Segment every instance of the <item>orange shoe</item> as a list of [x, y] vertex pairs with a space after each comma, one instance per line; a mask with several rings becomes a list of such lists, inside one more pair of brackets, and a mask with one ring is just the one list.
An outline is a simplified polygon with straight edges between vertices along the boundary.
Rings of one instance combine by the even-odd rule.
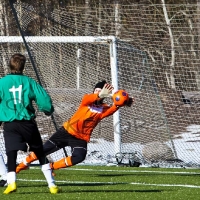
[[26, 170], [29, 169], [29, 166], [24, 164], [22, 161], [16, 168], [16, 173], [18, 173], [22, 170]]

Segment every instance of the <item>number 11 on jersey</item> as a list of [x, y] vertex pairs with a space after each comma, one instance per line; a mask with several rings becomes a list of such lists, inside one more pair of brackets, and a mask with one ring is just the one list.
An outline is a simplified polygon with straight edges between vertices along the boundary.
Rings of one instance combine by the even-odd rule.
[[14, 104], [17, 104], [16, 93], [17, 91], [18, 93], [18, 103], [21, 103], [21, 99], [22, 89], [22, 85], [19, 85], [18, 89], [17, 87], [16, 89], [14, 85], [13, 87], [9, 89], [9, 92], [12, 92], [14, 99]]

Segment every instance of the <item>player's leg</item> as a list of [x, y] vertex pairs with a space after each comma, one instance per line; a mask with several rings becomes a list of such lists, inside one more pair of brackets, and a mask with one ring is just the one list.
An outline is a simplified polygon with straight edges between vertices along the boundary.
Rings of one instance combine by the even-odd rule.
[[29, 164], [32, 162], [36, 161], [37, 159], [37, 158], [34, 152], [32, 152], [26, 156], [21, 163], [17, 165], [16, 169], [16, 173], [18, 173], [22, 170], [25, 170], [29, 168]]
[[[61, 128], [56, 132], [44, 143], [43, 148], [45, 155], [48, 155], [56, 151], [65, 146], [66, 146], [66, 143], [62, 144], [62, 138], [64, 137], [60, 136], [63, 131], [63, 129]], [[18, 173], [22, 170], [24, 170], [28, 169], [30, 163], [36, 161], [38, 159], [34, 152], [31, 152], [29, 155], [24, 158], [22, 162], [18, 165], [16, 169], [16, 173]]]
[[17, 151], [18, 150], [13, 150], [8, 152], [7, 153], [7, 167], [8, 165], [7, 181], [8, 185], [5, 191], [4, 190], [4, 194], [8, 194], [12, 192], [15, 192], [17, 188], [16, 185], [16, 171], [15, 173], [16, 167]]
[[[44, 154], [42, 154], [43, 150], [39, 148], [33, 152], [35, 153], [35, 154], [38, 158], [39, 162], [41, 166], [41, 169], [47, 181], [48, 185], [49, 188], [51, 193], [54, 194], [58, 193], [59, 191], [58, 187], [55, 185], [55, 181], [53, 176], [52, 174], [52, 170], [50, 166], [50, 164], [48, 160]], [[38, 151], [39, 150], [41, 151]]]
[[87, 152], [87, 142], [83, 140], [77, 138], [73, 136], [67, 132], [65, 130], [65, 135], [63, 137], [67, 138], [68, 142], [68, 146], [70, 146], [72, 150], [72, 155], [64, 158], [58, 161], [51, 163], [52, 170], [53, 169], [58, 169], [72, 166], [77, 164], [81, 162], [85, 159]]
[[2, 154], [0, 152], [0, 177], [1, 175], [0, 183], [0, 187], [3, 187], [7, 185], [7, 168], [4, 161]]
[[77, 164], [81, 162], [85, 159], [87, 153], [87, 149], [83, 147], [74, 147], [72, 150], [72, 155], [61, 159], [62, 160], [56, 161], [50, 164], [51, 168], [55, 170], [57, 169], [69, 167]]
[[52, 170], [50, 166], [50, 164], [43, 150], [43, 145], [40, 133], [39, 133], [36, 123], [34, 127], [32, 127], [32, 140], [28, 143], [30, 147], [30, 150], [33, 151], [38, 159], [41, 166], [41, 169], [47, 181], [48, 185], [49, 188], [51, 193], [58, 193], [59, 191], [58, 187], [55, 185], [55, 181], [53, 176], [52, 175]]
[[5, 191], [4, 190], [4, 194], [8, 194], [12, 192], [16, 191], [17, 187], [16, 186], [16, 167], [17, 151], [20, 150], [25, 151], [27, 150], [27, 146], [25, 141], [24, 141], [22, 136], [21, 136], [20, 132], [19, 132], [15, 130], [20, 130], [21, 124], [17, 122], [7, 122], [9, 123], [4, 123], [4, 130], [3, 134], [4, 136], [5, 146], [7, 158], [7, 172], [8, 170], [7, 177], [7, 181], [8, 185]]

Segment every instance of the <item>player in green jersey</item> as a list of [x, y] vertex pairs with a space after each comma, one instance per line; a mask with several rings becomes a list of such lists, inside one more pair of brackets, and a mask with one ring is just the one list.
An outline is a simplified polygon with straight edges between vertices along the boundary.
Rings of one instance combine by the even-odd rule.
[[39, 85], [36, 81], [29, 77], [23, 74], [24, 69], [26, 60], [25, 56], [17, 53], [11, 57], [9, 65], [11, 73], [0, 79], [0, 122], [3, 122], [3, 133], [5, 142], [5, 146], [7, 158], [7, 169], [8, 167], [7, 180], [8, 185], [3, 194], [8, 194], [17, 190], [16, 181], [16, 164], [17, 154], [18, 150], [27, 151], [27, 143], [29, 148], [29, 150], [34, 152], [37, 156], [43, 173], [47, 181], [50, 192], [54, 194], [59, 192], [58, 188], [55, 184], [55, 182], [49, 162], [46, 157], [43, 151], [43, 143], [37, 125], [35, 121], [35, 111], [32, 103], [34, 100], [40, 111], [48, 115], [52, 114], [54, 110], [51, 99], [43, 87]]

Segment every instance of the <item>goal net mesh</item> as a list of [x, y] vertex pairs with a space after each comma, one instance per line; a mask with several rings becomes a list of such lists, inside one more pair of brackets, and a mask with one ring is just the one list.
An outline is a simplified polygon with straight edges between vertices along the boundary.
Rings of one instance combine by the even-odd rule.
[[[162, 5], [120, 5], [111, 4], [71, 5], [55, 5], [50, 1], [43, 6], [38, 0], [35, 4], [20, 2], [13, 4], [15, 10], [5, 9], [11, 5], [3, 1], [0, 11], [2, 16], [1, 25], [1, 36], [24, 36], [25, 42], [18, 42], [15, 37], [10, 41], [0, 40], [0, 75], [3, 76], [9, 73], [8, 64], [10, 56], [14, 53], [21, 52], [27, 56], [27, 65], [24, 73], [35, 79], [45, 88], [52, 98], [55, 111], [52, 117], [48, 117], [37, 111], [37, 122], [44, 142], [68, 119], [72, 116], [78, 107], [84, 94], [93, 92], [94, 86], [97, 82], [104, 79], [112, 83], [111, 72], [111, 61], [110, 40], [104, 43], [98, 42], [93, 43], [82, 42], [81, 36], [92, 36], [99, 38], [107, 35], [116, 36], [117, 68], [119, 89], [124, 89], [135, 98], [135, 103], [131, 108], [125, 107], [120, 109], [120, 118], [121, 154], [116, 155], [114, 148], [114, 135], [117, 124], [113, 124], [113, 117], [111, 116], [101, 121], [96, 127], [88, 144], [88, 151], [86, 159], [82, 164], [102, 164], [115, 163], [119, 160], [123, 163], [138, 162], [148, 165], [156, 164], [160, 165], [171, 162], [189, 166], [198, 165], [198, 145], [192, 135], [185, 135], [192, 138], [183, 140], [185, 131], [198, 133], [198, 88], [197, 77], [199, 72], [196, 66], [198, 58], [194, 51], [186, 53], [187, 43], [190, 33], [194, 34], [194, 30], [189, 29], [190, 18], [186, 18], [186, 14], [195, 13], [193, 6], [182, 5], [178, 9], [176, 5], [168, 5], [170, 16], [176, 17], [172, 26], [176, 39], [174, 43], [180, 54], [174, 65], [170, 68], [172, 53], [170, 49], [170, 36], [165, 33], [167, 28]], [[181, 100], [181, 94], [193, 98], [196, 94], [195, 106], [187, 108]], [[25, 39], [31, 36], [47, 36], [52, 42], [33, 42]], [[63, 149], [49, 155], [49, 159], [54, 161], [66, 156]], [[62, 41], [63, 36], [79, 36], [81, 42], [66, 42]], [[3, 136], [1, 129], [0, 140], [0, 150], [6, 160]], [[18, 163], [28, 153], [18, 152]], [[156, 22], [152, 22], [149, 18], [153, 18], [155, 7], [157, 8]], [[54, 36], [61, 36], [59, 40], [53, 42]], [[196, 48], [195, 38], [190, 47]], [[67, 154], [71, 155], [71, 149], [66, 147]], [[177, 31], [182, 28], [182, 37]], [[195, 55], [197, 60], [190, 62]], [[172, 83], [175, 76], [175, 82], [176, 88]], [[159, 31], [158, 26], [165, 27]], [[183, 9], [186, 13], [177, 11]], [[187, 27], [183, 33], [183, 26]], [[113, 103], [108, 99], [106, 103]], [[181, 38], [177, 39], [179, 34]]]

